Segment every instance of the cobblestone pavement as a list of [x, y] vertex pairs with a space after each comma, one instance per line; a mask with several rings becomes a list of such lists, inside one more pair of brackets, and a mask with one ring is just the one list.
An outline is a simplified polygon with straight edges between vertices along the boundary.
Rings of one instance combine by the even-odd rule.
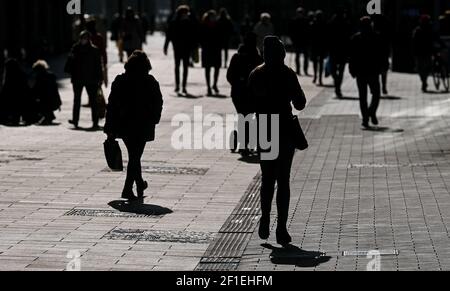
[[[420, 95], [416, 76], [392, 74], [390, 85], [392, 96], [382, 100], [380, 111], [381, 123], [388, 127], [375, 131], [361, 131], [354, 82], [349, 79], [345, 82], [344, 91], [348, 98], [341, 100], [334, 99], [332, 89], [312, 86], [310, 78], [300, 78], [310, 101], [307, 110], [301, 114], [311, 145], [308, 151], [297, 154], [293, 167], [290, 229], [296, 246], [304, 250], [281, 251], [271, 239], [267, 242], [260, 241], [254, 233], [258, 217], [258, 164], [244, 162], [228, 151], [185, 150], [176, 152], [170, 145], [172, 132], [171, 119], [177, 113], [193, 114], [194, 106], [203, 106], [204, 113], [234, 113], [230, 98], [206, 98], [202, 69], [193, 68], [190, 79], [192, 98], [178, 98], [173, 92], [173, 67], [171, 57], [162, 56], [163, 38], [156, 36], [149, 39], [148, 51], [154, 68], [153, 74], [160, 81], [165, 99], [165, 109], [155, 142], [148, 145], [143, 162], [150, 186], [143, 206], [126, 205], [119, 199], [124, 175], [108, 171], [103, 157], [102, 143], [104, 139], [102, 132], [75, 131], [67, 124], [71, 109], [71, 86], [67, 79], [60, 81], [64, 106], [58, 116], [59, 126], [41, 127], [37, 126], [16, 128], [0, 127], [0, 270], [65, 270], [75, 253], [80, 252], [81, 270], [179, 270], [212, 269], [265, 270], [364, 270], [369, 261], [362, 252], [377, 249], [387, 253], [381, 259], [381, 270], [450, 270], [450, 249], [448, 227], [450, 220], [448, 184], [450, 180], [448, 131], [450, 120], [448, 110], [448, 94]], [[110, 70], [110, 79], [122, 71], [122, 64], [112, 63]], [[89, 110], [83, 108], [81, 126], [90, 127]], [[220, 89], [226, 96], [230, 92], [222, 71]], [[314, 259], [316, 252], [325, 252], [328, 258]]]

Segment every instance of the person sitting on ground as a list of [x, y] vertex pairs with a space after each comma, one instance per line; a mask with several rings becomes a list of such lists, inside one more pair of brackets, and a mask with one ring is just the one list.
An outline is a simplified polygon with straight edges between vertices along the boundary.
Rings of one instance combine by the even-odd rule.
[[33, 66], [33, 70], [35, 74], [35, 83], [32, 89], [32, 95], [36, 102], [38, 106], [39, 115], [41, 119], [39, 123], [42, 125], [50, 125], [56, 118], [53, 111], [59, 110], [62, 104], [55, 75], [49, 71], [49, 67], [47, 63], [43, 60], [38, 60]]

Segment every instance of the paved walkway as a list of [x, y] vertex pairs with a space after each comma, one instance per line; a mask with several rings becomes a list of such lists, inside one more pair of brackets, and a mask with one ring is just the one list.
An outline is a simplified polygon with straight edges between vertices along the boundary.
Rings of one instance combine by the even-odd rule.
[[[128, 206], [119, 200], [124, 174], [108, 172], [103, 156], [102, 143], [105, 137], [99, 132], [75, 131], [67, 124], [71, 109], [71, 88], [68, 80], [62, 80], [60, 89], [65, 103], [58, 117], [59, 126], [10, 128], [0, 126], [0, 270], [65, 270], [74, 257], [80, 256], [81, 270], [183, 270], [206, 269], [273, 270], [365, 270], [369, 260], [361, 252], [377, 249], [387, 254], [398, 250], [398, 255], [386, 255], [381, 258], [381, 269], [422, 270], [450, 269], [450, 249], [448, 228], [450, 220], [448, 183], [450, 179], [448, 130], [449, 126], [448, 95], [438, 94], [423, 95], [418, 93], [419, 85], [416, 76], [396, 74], [391, 75], [391, 97], [382, 101], [380, 113], [381, 125], [389, 127], [375, 131], [361, 131], [354, 82], [348, 79], [344, 85], [345, 100], [333, 99], [333, 89], [313, 87], [310, 78], [300, 78], [310, 101], [308, 108], [301, 116], [309, 128], [310, 150], [296, 155], [293, 171], [290, 227], [295, 245], [305, 251], [292, 249], [288, 252], [277, 249], [273, 241], [261, 242], [254, 233], [257, 221], [258, 164], [239, 161], [238, 157], [226, 151], [175, 151], [170, 145], [172, 132], [171, 119], [177, 113], [193, 114], [194, 106], [202, 106], [205, 113], [234, 113], [231, 100], [223, 98], [177, 98], [173, 92], [172, 58], [162, 56], [163, 38], [153, 37], [146, 48], [150, 55], [154, 69], [153, 73], [160, 81], [165, 99], [165, 108], [161, 124], [157, 130], [157, 140], [148, 146], [144, 156], [145, 175], [151, 185], [143, 206]], [[191, 93], [200, 97], [206, 93], [201, 68], [195, 68], [190, 77]], [[110, 71], [110, 79], [122, 71], [122, 65], [113, 62]], [[89, 127], [89, 110], [83, 109], [81, 126]], [[225, 95], [230, 92], [222, 72], [220, 88]], [[315, 251], [327, 253], [317, 260]]]

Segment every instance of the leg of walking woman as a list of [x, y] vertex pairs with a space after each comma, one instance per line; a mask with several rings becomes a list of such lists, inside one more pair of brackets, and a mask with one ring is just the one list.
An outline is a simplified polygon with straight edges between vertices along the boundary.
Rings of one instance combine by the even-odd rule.
[[278, 162], [276, 161], [263, 161], [263, 159], [260, 163], [262, 173], [261, 198], [261, 205], [262, 215], [260, 223], [259, 231], [259, 235], [261, 239], [267, 239], [270, 234], [270, 217], [275, 188], [276, 176], [277, 168], [276, 166]]
[[133, 187], [134, 183], [136, 183], [139, 196], [143, 195], [144, 188], [147, 188], [147, 183], [143, 180], [142, 176], [141, 159], [145, 148], [146, 142], [141, 140], [131, 139], [124, 139], [124, 142], [127, 148], [129, 160], [128, 164], [127, 173], [123, 194], [123, 198], [134, 198]]
[[289, 147], [284, 150], [281, 154], [279, 158], [279, 165], [277, 173], [277, 183], [278, 187], [277, 194], [277, 206], [278, 216], [277, 229], [276, 234], [278, 243], [283, 246], [289, 244], [292, 240], [288, 232], [287, 227], [287, 223], [289, 214], [290, 198], [290, 179], [292, 164], [295, 152], [294, 147]]

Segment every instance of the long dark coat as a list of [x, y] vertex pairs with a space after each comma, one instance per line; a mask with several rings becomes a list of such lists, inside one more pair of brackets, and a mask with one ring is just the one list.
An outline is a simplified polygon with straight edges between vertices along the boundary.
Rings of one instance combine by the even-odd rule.
[[163, 100], [159, 84], [153, 76], [149, 75], [133, 75], [126, 73], [116, 77], [112, 85], [111, 92], [107, 109], [106, 120], [104, 131], [108, 134], [113, 134], [119, 138], [123, 138], [138, 139], [152, 142], [155, 138], [155, 127], [160, 121], [163, 105]]

